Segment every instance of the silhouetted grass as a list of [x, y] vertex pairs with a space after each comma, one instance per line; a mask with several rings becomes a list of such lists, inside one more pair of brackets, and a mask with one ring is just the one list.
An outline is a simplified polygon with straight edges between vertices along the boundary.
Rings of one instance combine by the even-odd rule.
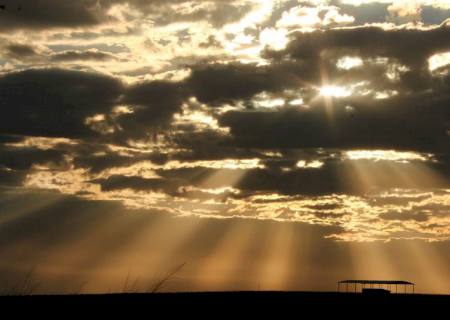
[[179, 273], [186, 264], [187, 263], [183, 263], [179, 265], [178, 265], [168, 272], [158, 281], [151, 287], [150, 286], [146, 292], [152, 293], [156, 293], [163, 289], [168, 283], [176, 279], [176, 274]]
[[[140, 289], [139, 286], [140, 278], [139, 276], [132, 278], [130, 269], [128, 272], [121, 289], [122, 290], [116, 291], [109, 289], [108, 294], [116, 294], [120, 293], [124, 294], [143, 293], [156, 293], [160, 292], [171, 282], [177, 279], [177, 275], [187, 263], [183, 263], [176, 266], [161, 276], [152, 281], [146, 286]], [[37, 295], [42, 283], [36, 280], [35, 281], [36, 267], [32, 267], [26, 274], [23, 280], [10, 287], [6, 287], [0, 291], [0, 296], [20, 296]], [[80, 295], [84, 294], [84, 288], [88, 282], [84, 280], [73, 290], [58, 294], [69, 295]], [[50, 292], [46, 294], [56, 294]]]
[[34, 279], [36, 268], [32, 267], [26, 274], [23, 280], [17, 284], [9, 288], [6, 288], [2, 293], [2, 295], [30, 295], [35, 294], [39, 287], [40, 287], [41, 283], [35, 280]]

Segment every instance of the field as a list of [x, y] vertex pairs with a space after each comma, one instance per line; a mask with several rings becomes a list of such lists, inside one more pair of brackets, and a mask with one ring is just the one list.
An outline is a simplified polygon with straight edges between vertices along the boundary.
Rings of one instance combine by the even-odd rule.
[[449, 312], [450, 300], [450, 295], [397, 294], [383, 295], [369, 295], [357, 293], [319, 292], [275, 292], [260, 291], [256, 292], [213, 292], [179, 293], [131, 294], [83, 295], [55, 295], [5, 296], [0, 298], [0, 308], [16, 312], [29, 311], [37, 312], [54, 313], [62, 309], [77, 313], [87, 311], [102, 314], [144, 314], [162, 312], [166, 315], [182, 312], [188, 314], [208, 314], [209, 310], [215, 310], [214, 316], [240, 314], [258, 314], [295, 315], [311, 312], [333, 314], [339, 317], [353, 315], [366, 315], [399, 313], [403, 315], [421, 312], [439, 312], [443, 315]]

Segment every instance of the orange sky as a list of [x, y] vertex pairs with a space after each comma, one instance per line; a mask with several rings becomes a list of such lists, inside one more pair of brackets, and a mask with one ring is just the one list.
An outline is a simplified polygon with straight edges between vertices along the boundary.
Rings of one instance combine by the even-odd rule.
[[417, 292], [450, 293], [450, 24], [449, 0], [200, 0], [48, 0], [32, 1], [2, 0], [0, 14], [0, 294], [15, 289], [43, 292], [86, 292], [149, 291], [164, 276], [179, 267], [175, 278], [161, 290], [334, 290], [338, 279], [394, 279], [415, 282]]

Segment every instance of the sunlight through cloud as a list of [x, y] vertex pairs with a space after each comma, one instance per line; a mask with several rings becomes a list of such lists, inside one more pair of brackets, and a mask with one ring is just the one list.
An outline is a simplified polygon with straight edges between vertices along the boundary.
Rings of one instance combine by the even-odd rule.
[[363, 60], [360, 58], [358, 57], [346, 56], [341, 58], [337, 61], [336, 65], [339, 69], [348, 70], [352, 69], [353, 68], [359, 67], [363, 65]]
[[422, 154], [414, 152], [407, 152], [391, 150], [352, 150], [344, 153], [350, 160], [370, 160], [379, 161], [383, 160], [400, 162], [407, 161], [429, 161], [433, 158], [431, 154]]
[[321, 96], [328, 97], [334, 97], [338, 98], [343, 97], [347, 97], [351, 95], [352, 91], [344, 87], [336, 86], [332, 85], [329, 85], [319, 88], [319, 93]]

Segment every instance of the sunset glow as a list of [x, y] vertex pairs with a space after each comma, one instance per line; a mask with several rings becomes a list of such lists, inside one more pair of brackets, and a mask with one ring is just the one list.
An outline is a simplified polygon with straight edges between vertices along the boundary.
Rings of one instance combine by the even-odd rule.
[[160, 278], [176, 268], [176, 279], [156, 291], [238, 291], [242, 290], [333, 291], [339, 279], [408, 279], [419, 284], [418, 293], [450, 293], [450, 254], [450, 1], [346, 0], [336, 1], [292, 0], [198, 0], [30, 1], [0, 0], [0, 253], [0, 296], [23, 283], [32, 268], [41, 293], [150, 292]]

